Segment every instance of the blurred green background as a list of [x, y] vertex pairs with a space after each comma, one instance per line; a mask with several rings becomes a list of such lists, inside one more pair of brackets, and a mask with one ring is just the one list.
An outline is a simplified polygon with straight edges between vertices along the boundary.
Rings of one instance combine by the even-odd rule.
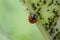
[[0, 40], [44, 40], [44, 39], [41, 33], [37, 27], [36, 24], [31, 24], [28, 22], [28, 18], [29, 14], [25, 9], [25, 7], [23, 5], [20, 1], [21, 0], [0, 0]]

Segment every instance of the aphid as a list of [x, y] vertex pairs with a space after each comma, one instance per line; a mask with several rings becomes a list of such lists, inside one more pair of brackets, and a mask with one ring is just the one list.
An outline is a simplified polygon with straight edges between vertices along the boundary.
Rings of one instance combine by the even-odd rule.
[[[59, 38], [60, 38], [60, 36], [56, 36], [57, 33], [60, 32], [60, 23], [59, 22], [60, 22], [60, 0], [24, 0], [25, 2], [24, 4], [27, 6], [27, 9], [29, 9], [29, 10], [26, 10], [32, 13], [32, 14], [30, 14], [28, 18], [30, 23], [36, 23], [37, 26], [40, 30], [43, 35], [45, 37], [45, 40], [60, 40]], [[56, 31], [56, 28], [58, 31]], [[57, 39], [55, 39], [56, 37]], [[59, 19], [59, 22], [58, 22]], [[60, 34], [57, 34], [60, 35]], [[33, 13], [35, 13], [33, 14]], [[59, 24], [58, 23], [59, 23]], [[58, 25], [59, 25], [59, 26]], [[58, 37], [58, 38], [57, 37]]]
[[32, 24], [37, 22], [37, 15], [35, 14], [30, 14], [30, 16], [28, 18], [29, 22], [32, 23]]

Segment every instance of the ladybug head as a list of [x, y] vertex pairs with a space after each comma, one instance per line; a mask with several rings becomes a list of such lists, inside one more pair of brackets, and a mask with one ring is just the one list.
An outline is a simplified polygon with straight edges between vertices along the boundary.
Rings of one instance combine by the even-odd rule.
[[35, 14], [30, 14], [30, 17], [34, 20], [38, 19], [37, 18], [37, 15]]
[[35, 14], [30, 14], [29, 18], [28, 18], [30, 23], [36, 23], [37, 21], [37, 15]]

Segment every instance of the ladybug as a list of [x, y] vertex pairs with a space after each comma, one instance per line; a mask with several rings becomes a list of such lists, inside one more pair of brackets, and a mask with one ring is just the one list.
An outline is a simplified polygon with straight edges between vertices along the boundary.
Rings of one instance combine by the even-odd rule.
[[37, 22], [37, 15], [35, 14], [30, 14], [30, 16], [28, 18], [29, 22], [32, 23], [32, 24]]

